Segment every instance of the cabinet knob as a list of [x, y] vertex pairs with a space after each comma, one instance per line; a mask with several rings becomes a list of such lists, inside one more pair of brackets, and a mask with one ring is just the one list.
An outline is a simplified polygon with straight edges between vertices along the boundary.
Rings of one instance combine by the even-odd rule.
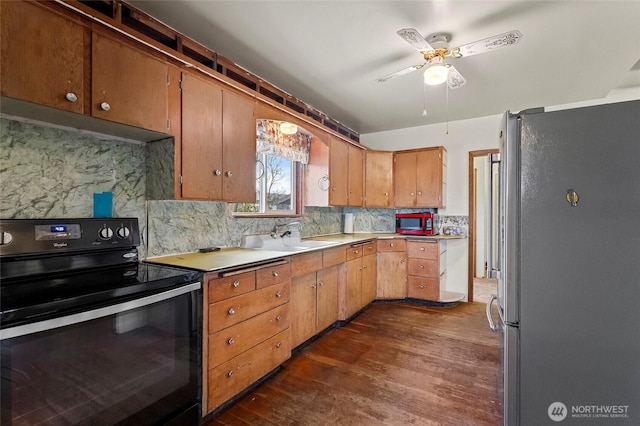
[[100, 104], [100, 108], [104, 111], [109, 111], [111, 108], [110, 104], [106, 102], [104, 102]]
[[231, 171], [227, 171], [226, 174], [227, 177], [232, 177], [232, 173]]
[[336, 189], [337, 188], [333, 187], [332, 186], [331, 191], [335, 191]]
[[232, 377], [234, 373], [232, 369], [231, 372], [230, 370], [227, 374], [228, 377]]
[[366, 269], [367, 267], [367, 265], [363, 265], [363, 267], [361, 268]]
[[280, 343], [279, 341], [275, 346], [277, 347], [275, 348], [280, 348], [282, 345], [281, 341]]
[[229, 338], [227, 342], [230, 346], [231, 345], [235, 343], [235, 340], [232, 338]]
[[312, 286], [310, 287], [315, 289], [316, 287], [316, 285], [310, 285]]
[[425, 251], [425, 248], [424, 247], [420, 247], [420, 248], [421, 251]]
[[222, 173], [222, 171], [218, 169], [217, 168], [214, 172], [213, 170], [213, 174], [217, 176], [220, 176]]
[[233, 285], [234, 289], [235, 288], [239, 287], [240, 283], [237, 279], [236, 281], [234, 281], [232, 285]]
[[323, 282], [319, 282], [318, 284], [319, 286], [323, 286], [325, 284]]
[[74, 93], [70, 92], [65, 95], [65, 97], [66, 99], [71, 102], [76, 102], [78, 99], [77, 95]]
[[281, 321], [282, 319], [281, 315], [279, 315], [276, 317], [276, 321]]
[[418, 191], [418, 194], [419, 196], [423, 194], [422, 193], [421, 191]]
[[354, 254], [359, 254], [359, 252], [360, 251], [356, 250], [355, 249]]
[[390, 247], [394, 247], [395, 246], [394, 243], [390, 243], [389, 245]]
[[387, 196], [390, 194], [387, 192], [385, 192], [384, 195]]
[[424, 289], [425, 287], [425, 285], [421, 284], [420, 283], [419, 288]]
[[278, 277], [279, 275], [279, 271], [273, 271], [273, 275], [274, 277]]
[[235, 310], [232, 308], [231, 307], [228, 311], [229, 316], [230, 315], [234, 315], [235, 314]]
[[410, 195], [413, 196], [416, 194], [413, 192], [411, 192]]
[[424, 269], [424, 265], [421, 264], [419, 265], [421, 269]]
[[282, 297], [282, 293], [279, 291], [274, 295], [278, 298]]
[[399, 262], [402, 264], [405, 264], [405, 259], [403, 259]]

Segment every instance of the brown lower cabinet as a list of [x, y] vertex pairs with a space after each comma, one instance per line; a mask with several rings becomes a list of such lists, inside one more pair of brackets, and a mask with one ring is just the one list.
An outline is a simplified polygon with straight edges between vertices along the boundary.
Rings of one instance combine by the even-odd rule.
[[407, 283], [406, 240], [403, 238], [394, 238], [392, 239], [381, 239], [377, 241], [377, 292], [376, 297], [379, 299], [403, 299], [407, 297]]
[[346, 279], [339, 289], [339, 304], [340, 308], [339, 319], [344, 320], [349, 318], [375, 299], [376, 293], [376, 246], [375, 241], [369, 241], [361, 243], [354, 244], [346, 249]]
[[203, 301], [204, 305], [203, 374], [203, 416], [208, 414], [278, 366], [290, 357], [291, 351], [289, 331], [290, 321], [289, 303], [291, 288], [290, 261], [281, 260], [272, 264], [264, 265], [251, 269], [207, 274], [204, 279]]
[[407, 254], [408, 258], [407, 267], [408, 278], [407, 295], [410, 298], [437, 301], [441, 300], [440, 294], [443, 281], [445, 277], [446, 269], [445, 263], [446, 243], [435, 240], [407, 241]]

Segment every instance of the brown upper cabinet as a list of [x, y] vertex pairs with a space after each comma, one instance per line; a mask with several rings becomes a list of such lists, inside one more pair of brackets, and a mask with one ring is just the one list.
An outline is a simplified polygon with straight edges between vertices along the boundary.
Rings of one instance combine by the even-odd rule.
[[393, 207], [393, 152], [383, 151], [372, 151], [370, 150], [365, 153], [365, 201], [364, 205], [367, 207]]
[[1, 87], [1, 95], [77, 113], [82, 113], [85, 99], [83, 74], [84, 60], [84, 45], [85, 29], [80, 22], [48, 10], [37, 4], [13, 1], [3, 1], [0, 10], [2, 46], [0, 63]]
[[91, 78], [91, 115], [98, 118], [165, 133], [169, 132], [168, 109], [168, 88], [169, 80], [167, 63], [120, 41], [94, 31], [92, 35]]
[[446, 151], [443, 146], [416, 150], [398, 151], [394, 153], [394, 167], [395, 207], [419, 207], [440, 208], [446, 206]]
[[235, 93], [213, 82], [185, 72], [182, 76], [182, 123], [181, 154], [182, 198], [236, 202], [255, 202], [255, 178], [256, 126], [254, 111], [254, 103], [251, 98]]
[[362, 206], [364, 197], [364, 150], [334, 137], [331, 137], [329, 156], [329, 179], [330, 183], [329, 204], [335, 206]]

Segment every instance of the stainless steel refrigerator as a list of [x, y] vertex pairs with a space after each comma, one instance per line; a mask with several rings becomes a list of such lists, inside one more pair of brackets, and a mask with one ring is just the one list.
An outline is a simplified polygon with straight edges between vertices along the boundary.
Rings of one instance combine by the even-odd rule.
[[640, 100], [559, 111], [528, 110], [517, 114], [505, 113], [500, 132], [500, 154], [493, 159], [494, 190], [500, 194], [492, 201], [494, 221], [491, 268], [498, 281], [497, 306], [486, 305], [490, 326], [504, 334], [504, 426], [575, 425], [640, 425]]

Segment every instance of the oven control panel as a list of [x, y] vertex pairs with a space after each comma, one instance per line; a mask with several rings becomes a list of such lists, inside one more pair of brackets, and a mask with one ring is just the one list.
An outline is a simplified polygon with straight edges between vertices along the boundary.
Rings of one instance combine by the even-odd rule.
[[81, 219], [14, 219], [0, 220], [0, 255], [19, 255], [65, 251], [82, 251], [132, 247], [136, 247], [141, 243], [137, 218], [83, 218]]

